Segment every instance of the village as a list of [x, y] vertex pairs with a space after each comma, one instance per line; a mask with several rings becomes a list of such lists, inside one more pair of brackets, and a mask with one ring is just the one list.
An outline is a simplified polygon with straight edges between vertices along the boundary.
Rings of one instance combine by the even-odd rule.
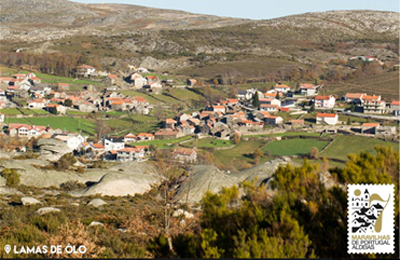
[[[156, 140], [175, 140], [185, 137], [192, 137], [184, 141], [211, 138], [223, 140], [234, 140], [243, 136], [290, 132], [300, 132], [334, 134], [339, 133], [347, 135], [373, 136], [384, 139], [395, 139], [398, 135], [398, 129], [392, 124], [387, 125], [377, 122], [388, 119], [398, 123], [400, 116], [400, 102], [396, 100], [384, 101], [378, 93], [347, 93], [342, 96], [325, 94], [321, 96], [320, 91], [325, 86], [308, 83], [300, 83], [297, 87], [278, 83], [264, 93], [255, 87], [237, 91], [234, 96], [215, 101], [196, 111], [176, 113], [175, 117], [164, 118], [160, 120], [158, 129], [152, 132], [129, 132], [123, 135], [105, 134], [94, 139], [80, 132], [71, 132], [64, 129], [54, 129], [49, 125], [32, 125], [21, 123], [7, 123], [7, 115], [0, 113], [3, 135], [26, 140], [26, 142], [33, 137], [37, 139], [56, 139], [65, 143], [75, 156], [82, 156], [91, 160], [122, 161], [147, 161], [155, 150], [149, 142]], [[58, 116], [66, 115], [68, 111], [91, 113], [116, 111], [142, 115], [149, 115], [155, 107], [142, 96], [128, 96], [117, 91], [118, 87], [113, 83], [117, 80], [124, 80], [134, 90], [159, 94], [167, 87], [171, 87], [168, 80], [161, 81], [156, 75], [141, 76], [149, 70], [145, 68], [131, 67], [132, 73], [123, 78], [103, 71], [104, 81], [108, 86], [102, 91], [95, 90], [92, 85], [86, 86], [83, 91], [70, 91], [68, 83], [58, 82], [56, 86], [51, 87], [49, 83], [42, 83], [40, 78], [33, 73], [25, 74], [21, 73], [0, 77], [0, 107], [5, 110], [10, 108], [40, 110], [46, 111], [49, 115]], [[195, 163], [197, 159], [196, 147], [191, 148], [175, 147], [172, 151], [173, 158], [181, 162]], [[76, 69], [76, 76], [88, 78], [99, 73], [93, 66], [83, 65]], [[355, 123], [339, 120], [339, 115], [355, 116], [361, 118], [366, 117], [374, 122]], [[197, 85], [197, 79], [187, 79], [186, 84], [173, 87], [189, 89]], [[28, 149], [23, 145], [13, 148], [18, 152], [24, 152]], [[16, 98], [26, 100], [25, 104], [15, 103]]]

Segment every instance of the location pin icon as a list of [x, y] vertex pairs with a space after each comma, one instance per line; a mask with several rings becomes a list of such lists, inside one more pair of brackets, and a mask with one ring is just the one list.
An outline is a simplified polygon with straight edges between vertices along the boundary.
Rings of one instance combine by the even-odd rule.
[[9, 254], [9, 253], [11, 250], [11, 246], [10, 245], [6, 245], [5, 244], [4, 249], [7, 254]]

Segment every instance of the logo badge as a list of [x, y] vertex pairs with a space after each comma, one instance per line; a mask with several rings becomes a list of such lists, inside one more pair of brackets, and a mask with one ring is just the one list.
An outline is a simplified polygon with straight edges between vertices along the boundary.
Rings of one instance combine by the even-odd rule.
[[348, 187], [348, 254], [371, 254], [373, 253], [394, 254], [394, 185], [378, 184], [350, 184]]

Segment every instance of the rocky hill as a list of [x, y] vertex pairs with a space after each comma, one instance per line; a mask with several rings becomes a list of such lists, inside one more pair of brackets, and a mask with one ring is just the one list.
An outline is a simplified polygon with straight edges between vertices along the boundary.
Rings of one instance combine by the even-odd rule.
[[386, 63], [398, 63], [399, 22], [399, 13], [363, 10], [308, 13], [267, 20], [251, 20], [220, 17], [131, 5], [115, 4], [84, 4], [60, 0], [2, 0], [0, 4], [1, 11], [0, 50], [6, 52], [19, 50], [38, 53], [49, 52], [95, 56], [106, 66], [116, 63], [116, 69], [126, 68], [126, 64], [134, 64], [147, 67], [159, 72], [166, 71], [177, 74], [202, 76], [207, 78], [225, 74], [239, 74], [243, 77], [252, 78], [271, 72], [286, 71], [290, 69], [306, 70], [315, 65], [327, 66], [332, 59], [346, 60], [354, 55], [372, 55]]

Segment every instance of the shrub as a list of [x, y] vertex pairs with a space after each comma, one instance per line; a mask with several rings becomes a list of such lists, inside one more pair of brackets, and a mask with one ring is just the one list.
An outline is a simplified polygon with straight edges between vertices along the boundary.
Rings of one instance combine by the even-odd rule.
[[58, 170], [65, 170], [69, 169], [69, 167], [77, 162], [76, 158], [74, 157], [72, 153], [66, 153], [68, 154], [64, 154], [55, 164], [55, 168]]
[[20, 183], [20, 174], [14, 169], [5, 168], [1, 173], [2, 177], [6, 179], [6, 186], [13, 187], [17, 187]]
[[75, 180], [71, 181], [73, 180], [60, 184], [60, 188], [66, 191], [71, 191], [73, 190], [82, 189], [86, 187], [86, 185]]

